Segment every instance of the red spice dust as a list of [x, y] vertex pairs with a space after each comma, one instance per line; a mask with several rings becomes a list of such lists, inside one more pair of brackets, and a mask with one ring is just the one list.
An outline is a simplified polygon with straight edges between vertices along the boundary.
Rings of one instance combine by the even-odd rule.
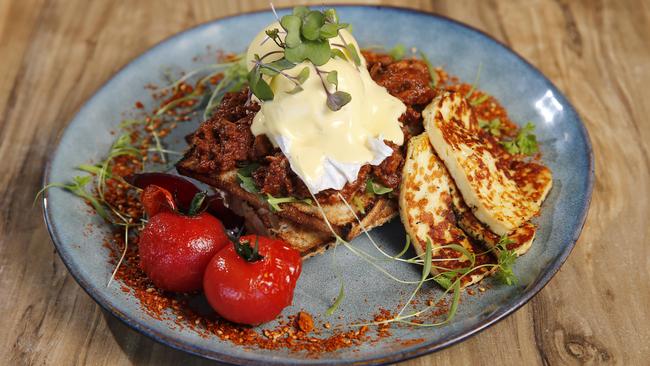
[[[367, 342], [375, 343], [390, 335], [391, 323], [378, 324], [373, 332], [366, 326], [355, 327], [333, 326], [328, 322], [317, 325], [310, 314], [303, 311], [279, 320], [278, 325], [270, 329], [240, 325], [224, 320], [211, 310], [200, 293], [169, 293], [156, 288], [139, 267], [138, 242], [138, 229], [132, 229], [126, 246], [123, 229], [119, 228], [105, 241], [104, 246], [110, 251], [110, 263], [115, 266], [124, 257], [114, 276], [122, 291], [132, 293], [146, 313], [158, 320], [172, 319], [177, 326], [194, 330], [203, 337], [214, 336], [240, 346], [270, 350], [287, 349], [293, 352], [304, 352], [310, 357], [317, 357], [323, 353], [358, 345]], [[119, 156], [113, 160], [111, 175], [107, 180], [104, 197], [107, 202], [121, 212], [127, 213], [136, 224], [144, 216], [136, 190], [119, 178], [143, 170], [143, 162], [130, 156]], [[162, 102], [156, 111], [166, 107], [165, 115], [183, 121], [191, 117], [178, 112], [194, 106], [195, 100], [179, 100], [205, 86], [182, 83], [174, 90], [159, 89], [154, 85], [145, 86], [154, 92], [153, 98]], [[144, 156], [150, 156], [152, 161], [160, 161], [159, 154], [147, 154], [149, 149], [155, 146], [154, 134], [161, 138], [167, 136], [176, 125], [160, 118], [147, 117], [145, 129], [133, 130], [131, 140]], [[506, 111], [490, 96], [484, 103], [474, 107], [479, 118], [489, 119], [500, 118], [504, 134], [511, 135], [514, 124], [509, 120]], [[467, 84], [456, 85], [457, 79], [448, 76], [442, 69], [436, 68], [439, 84], [447, 89], [468, 93], [472, 87]], [[442, 316], [447, 313], [449, 307], [443, 298], [436, 305], [435, 310], [415, 321], [420, 323], [422, 318]], [[394, 319], [395, 314], [385, 309], [380, 309], [372, 318], [375, 323]], [[399, 341], [404, 346], [420, 343], [422, 339]], [[211, 84], [216, 84], [224, 76], [218, 75], [209, 80]], [[480, 98], [483, 94], [479, 91], [474, 91], [471, 98]], [[144, 105], [139, 101], [134, 104], [139, 109], [143, 109]]]

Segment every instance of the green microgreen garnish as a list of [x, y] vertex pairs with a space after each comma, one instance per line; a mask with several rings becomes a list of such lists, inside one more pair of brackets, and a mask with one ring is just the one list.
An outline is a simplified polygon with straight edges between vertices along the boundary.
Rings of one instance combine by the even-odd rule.
[[261, 199], [265, 200], [269, 205], [272, 211], [277, 212], [282, 211], [282, 207], [279, 205], [286, 203], [296, 203], [313, 204], [310, 198], [302, 199], [291, 197], [275, 197], [269, 194], [262, 195], [259, 188], [257, 186], [255, 181], [252, 177], [252, 173], [259, 167], [259, 164], [250, 164], [238, 169], [237, 176], [241, 187], [248, 192], [255, 194]]
[[489, 99], [491, 97], [487, 94], [482, 94], [482, 95], [470, 101], [470, 105], [472, 106], [476, 106], [480, 105]]
[[259, 194], [259, 189], [256, 184], [252, 177], [252, 173], [259, 167], [259, 164], [250, 164], [245, 166], [238, 169], [237, 172], [237, 177], [239, 181], [241, 187], [247, 192], [255, 194]]
[[36, 199], [48, 189], [55, 187], [62, 188], [87, 201], [100, 216], [106, 220], [110, 220], [109, 215], [101, 203], [91, 192], [87, 191], [85, 187], [92, 182], [92, 176], [89, 175], [85, 176], [77, 176], [73, 177], [72, 182], [67, 184], [61, 183], [51, 183], [42, 188], [36, 195]]
[[[263, 75], [272, 77], [281, 75], [294, 84], [294, 88], [287, 93], [294, 94], [303, 90], [302, 85], [309, 77], [309, 67], [305, 67], [295, 76], [289, 74], [286, 70], [292, 69], [298, 64], [305, 61], [310, 62], [320, 79], [327, 95], [326, 104], [330, 110], [337, 111], [351, 101], [351, 94], [338, 90], [338, 84], [335, 71], [324, 71], [318, 68], [332, 59], [337, 57], [346, 60], [351, 60], [358, 67], [362, 63], [358, 52], [353, 44], [348, 44], [339, 31], [350, 26], [345, 23], [339, 23], [335, 9], [328, 9], [324, 11], [311, 10], [305, 6], [294, 7], [292, 14], [283, 16], [280, 20], [281, 29], [271, 29], [265, 31], [267, 37], [273, 41], [281, 50], [272, 51], [264, 55], [255, 55], [252, 68], [249, 72], [247, 78], [252, 94], [262, 101], [269, 101], [274, 99], [273, 91]], [[279, 60], [266, 63], [264, 59], [273, 54], [283, 54]], [[342, 43], [330, 43], [330, 39], [339, 37]], [[335, 86], [335, 91], [331, 92], [325, 81]], [[347, 51], [347, 55], [342, 50]]]
[[[337, 296], [332, 304], [326, 311], [326, 316], [331, 316], [341, 304], [345, 297], [345, 291], [344, 282], [342, 277], [340, 268], [336, 261], [337, 255], [337, 248], [340, 241], [337, 235], [335, 244], [333, 249], [331, 266], [333, 267], [333, 271], [336, 277], [340, 283], [339, 290]], [[318, 207], [320, 206], [317, 201]]]
[[403, 59], [406, 53], [406, 49], [405, 45], [401, 44], [396, 44], [393, 48], [389, 50], [388, 54], [395, 60], [399, 60]]
[[538, 145], [537, 141], [536, 136], [533, 132], [536, 126], [529, 121], [518, 133], [516, 137], [512, 140], [506, 141], [501, 142], [502, 146], [511, 154], [533, 155], [538, 152]]
[[355, 195], [352, 199], [352, 203], [354, 204], [356, 209], [361, 213], [364, 214], [366, 213], [364, 204], [360, 197], [356, 196]]
[[498, 268], [497, 277], [504, 283], [508, 285], [516, 284], [519, 281], [513, 271], [512, 267], [517, 257], [517, 255], [514, 250], [510, 250], [506, 247], [513, 242], [507, 235], [503, 235], [500, 239], [496, 246], [496, 252], [498, 263]]
[[435, 69], [432, 65], [426, 54], [421, 51], [420, 50], [419, 54], [422, 60], [424, 61], [428, 68], [431, 80], [430, 86], [435, 89], [437, 86], [439, 80], [438, 79], [438, 75]]
[[325, 314], [330, 317], [334, 312], [340, 305], [344, 299], [345, 297], [345, 293], [344, 284], [345, 283], [341, 282], [338, 294], [335, 300], [331, 306], [327, 309]]
[[501, 134], [500, 127], [501, 129], [501, 122], [499, 118], [495, 118], [489, 121], [481, 119], [478, 119], [479, 127], [485, 130], [491, 134], [496, 137], [499, 137]]
[[237, 254], [243, 259], [247, 262], [252, 263], [263, 259], [264, 257], [259, 252], [259, 239], [256, 235], [256, 240], [254, 248], [252, 247], [249, 241], [245, 240], [237, 240], [233, 241], [234, 247]]
[[386, 187], [376, 182], [371, 178], [367, 180], [366, 187], [366, 193], [370, 193], [378, 195], [383, 195], [392, 192], [393, 190], [392, 188]]
[[288, 203], [302, 203], [311, 205], [312, 203], [311, 199], [308, 198], [304, 199], [300, 199], [293, 197], [274, 197], [270, 194], [266, 194], [266, 200], [274, 212], [283, 211], [279, 204]]

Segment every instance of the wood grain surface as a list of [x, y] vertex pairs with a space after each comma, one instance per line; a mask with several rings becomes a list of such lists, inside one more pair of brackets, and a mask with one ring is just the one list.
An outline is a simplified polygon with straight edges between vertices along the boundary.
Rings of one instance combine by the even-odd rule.
[[[383, 1], [379, 2], [433, 11], [475, 26], [509, 45], [548, 76], [574, 104], [590, 132], [596, 159], [596, 183], [588, 219], [576, 248], [555, 278], [527, 305], [503, 321], [467, 341], [437, 353], [403, 363], [407, 365], [512, 364], [610, 364], [633, 365], [650, 364], [650, 90], [650, 3], [646, 0], [450, 1]], [[172, 1], [1, 0], [0, 13], [0, 364], [99, 365], [151, 364], [160, 365], [200, 365], [210, 363], [156, 343], [126, 327], [99, 308], [72, 279], [52, 247], [39, 209], [31, 204], [40, 187], [43, 168], [59, 134], [81, 105], [123, 65], [165, 37], [204, 21], [269, 6], [267, 1]], [[274, 5], [285, 6], [292, 2], [276, 0]]]

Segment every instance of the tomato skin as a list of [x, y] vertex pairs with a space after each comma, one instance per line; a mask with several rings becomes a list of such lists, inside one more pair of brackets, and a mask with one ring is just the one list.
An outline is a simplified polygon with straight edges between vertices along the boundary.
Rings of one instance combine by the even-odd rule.
[[291, 248], [284, 241], [253, 235], [241, 237], [240, 241], [248, 241], [252, 247], [259, 239], [259, 252], [264, 258], [255, 262], [247, 262], [237, 253], [233, 245], [228, 245], [218, 252], [210, 262], [206, 269], [203, 282], [203, 287], [206, 298], [214, 310], [222, 317], [232, 322], [251, 325], [257, 325], [274, 319], [286, 307], [292, 303], [294, 289], [301, 272], [301, 258], [299, 252]]
[[220, 221], [209, 214], [204, 213], [194, 216], [186, 216], [173, 212], [161, 212], [150, 218], [147, 224], [140, 234], [139, 246], [140, 266], [155, 285], [160, 289], [176, 292], [188, 292], [201, 289], [204, 271], [211, 258], [221, 249], [230, 242]]
[[148, 217], [152, 217], [161, 212], [166, 211], [176, 211], [176, 205], [170, 191], [155, 185], [150, 185], [143, 189], [141, 196], [141, 201], [144, 210]]
[[[187, 179], [173, 174], [151, 172], [149, 173], [139, 173], [129, 175], [123, 178], [130, 184], [146, 191], [147, 187], [154, 185], [160, 189], [165, 190], [173, 197], [172, 201], [173, 211], [177, 207], [184, 212], [189, 210], [192, 201], [196, 194], [200, 192], [199, 188]], [[244, 222], [243, 218], [225, 206], [223, 199], [218, 195], [210, 195], [205, 202], [207, 206], [207, 211], [219, 219], [227, 229], [233, 229], [241, 227]], [[159, 200], [160, 196], [157, 196], [158, 202], [165, 202], [165, 200]], [[154, 216], [149, 212], [149, 216]]]

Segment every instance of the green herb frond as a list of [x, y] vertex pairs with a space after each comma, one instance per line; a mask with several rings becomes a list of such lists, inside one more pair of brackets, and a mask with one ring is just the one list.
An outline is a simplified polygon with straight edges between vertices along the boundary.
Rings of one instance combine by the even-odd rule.
[[506, 141], [501, 142], [502, 146], [511, 154], [532, 155], [539, 151], [537, 139], [534, 133], [535, 125], [530, 122], [528, 122], [518, 133], [516, 137], [512, 140]]

